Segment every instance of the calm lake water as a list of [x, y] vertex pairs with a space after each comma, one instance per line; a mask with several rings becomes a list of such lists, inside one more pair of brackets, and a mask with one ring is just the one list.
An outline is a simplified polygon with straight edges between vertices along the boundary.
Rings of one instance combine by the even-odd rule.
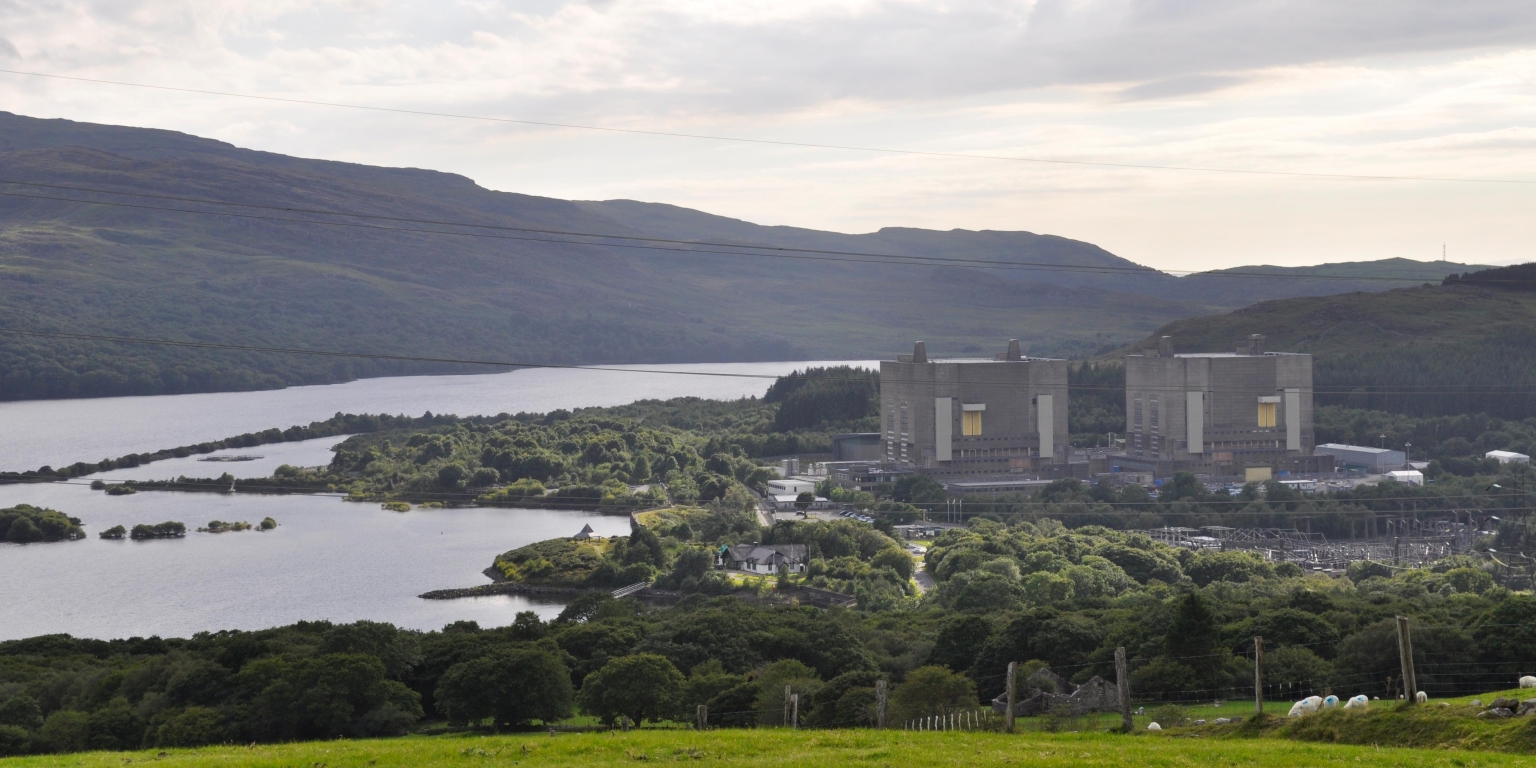
[[[461, 618], [500, 627], [524, 609], [553, 617], [563, 606], [510, 595], [434, 602], [415, 597], [427, 590], [477, 585], [496, 554], [539, 540], [573, 534], [588, 523], [601, 535], [626, 535], [628, 519], [562, 510], [456, 509], [397, 513], [325, 496], [268, 496], [149, 492], [113, 497], [88, 488], [89, 478], [71, 483], [0, 486], [0, 509], [22, 502], [53, 508], [84, 520], [88, 538], [77, 542], [0, 546], [0, 640], [62, 632], [84, 637], [181, 636], [205, 630], [266, 628], [304, 620], [373, 620], [432, 630]], [[15, 470], [156, 450], [263, 429], [308, 423], [340, 412], [490, 414], [616, 404], [688, 395], [724, 399], [763, 394], [770, 380], [564, 370], [532, 370], [480, 376], [408, 377], [264, 392], [0, 404], [0, 467]], [[179, 475], [267, 477], [280, 464], [311, 466], [329, 463], [335, 438], [224, 451], [214, 455], [261, 455], [261, 460], [229, 463], [176, 459], [92, 476], [111, 479], [161, 479]], [[112, 526], [177, 520], [192, 529], [213, 520], [258, 522], [269, 515], [280, 523], [274, 532], [190, 533], [183, 540], [101, 541], [95, 534]], [[667, 366], [671, 369], [781, 375], [806, 363]]]

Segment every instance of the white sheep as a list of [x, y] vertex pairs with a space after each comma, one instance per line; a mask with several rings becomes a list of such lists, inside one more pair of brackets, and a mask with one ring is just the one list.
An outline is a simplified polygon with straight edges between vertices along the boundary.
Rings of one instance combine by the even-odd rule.
[[1344, 705], [1344, 709], [1367, 709], [1369, 705], [1369, 699], [1364, 695], [1356, 695], [1348, 700]]
[[1318, 711], [1322, 705], [1323, 699], [1317, 696], [1311, 696], [1296, 702], [1292, 707], [1288, 715], [1292, 717], [1304, 715]]
[[1536, 676], [1531, 676], [1527, 675], [1519, 678], [1518, 683], [1518, 687], [1522, 689], [1532, 688], [1536, 688]]
[[1426, 703], [1428, 700], [1428, 696], [1426, 692], [1422, 691], [1417, 691], [1415, 695], [1415, 703]]
[[1161, 726], [1156, 722], [1151, 722], [1147, 727], [1147, 731], [1158, 731], [1162, 730]]
[[1322, 703], [1322, 707], [1326, 709], [1338, 707], [1339, 703], [1339, 700], [1337, 696], [1330, 694], [1323, 699]]

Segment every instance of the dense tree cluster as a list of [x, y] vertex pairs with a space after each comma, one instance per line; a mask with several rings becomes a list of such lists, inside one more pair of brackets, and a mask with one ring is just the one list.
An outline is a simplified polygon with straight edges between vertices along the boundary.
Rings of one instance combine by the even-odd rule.
[[40, 508], [30, 505], [23, 504], [0, 510], [0, 541], [21, 544], [84, 539], [81, 520], [51, 509]]

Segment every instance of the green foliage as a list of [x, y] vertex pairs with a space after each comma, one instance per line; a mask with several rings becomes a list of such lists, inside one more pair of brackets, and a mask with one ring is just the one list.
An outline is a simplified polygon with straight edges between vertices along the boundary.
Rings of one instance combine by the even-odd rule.
[[0, 541], [21, 544], [83, 539], [85, 535], [79, 519], [67, 516], [56, 510], [41, 508], [26, 504], [21, 504], [14, 507], [0, 509]]
[[136, 540], [167, 538], [177, 538], [184, 537], [186, 533], [186, 526], [181, 522], [167, 521], [159, 524], [137, 524], [130, 530], [129, 537]]
[[893, 717], [897, 722], [926, 716], [943, 715], [976, 708], [978, 704], [974, 680], [940, 666], [926, 666], [914, 670], [907, 675], [906, 680], [896, 687], [891, 696], [891, 709]]
[[828, 367], [808, 368], [777, 379], [762, 398], [764, 403], [777, 403], [779, 408], [775, 416], [775, 431], [784, 432], [809, 429], [825, 430], [842, 425], [849, 431], [872, 429], [879, 410], [879, 373], [849, 366]]
[[571, 716], [574, 696], [569, 671], [553, 653], [542, 649], [503, 649], [450, 667], [439, 680], [435, 693], [436, 706], [452, 722], [461, 724], [491, 718], [501, 727], [525, 724], [534, 720], [553, 722]]
[[578, 699], [581, 710], [611, 725], [624, 715], [636, 724], [649, 720], [655, 722], [685, 715], [679, 711], [682, 699], [684, 678], [666, 657], [654, 654], [638, 654], [613, 659], [584, 680]]

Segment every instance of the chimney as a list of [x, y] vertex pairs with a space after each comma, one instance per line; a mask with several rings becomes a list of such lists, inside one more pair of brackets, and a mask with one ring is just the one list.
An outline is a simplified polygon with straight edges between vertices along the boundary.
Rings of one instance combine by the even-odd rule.
[[1011, 339], [1008, 343], [1006, 358], [1007, 361], [1021, 361], [1022, 357], [1019, 343], [1017, 339]]
[[926, 353], [925, 343], [922, 341], [915, 341], [912, 359], [912, 363], [927, 363], [928, 359]]
[[1264, 354], [1264, 341], [1266, 337], [1261, 334], [1253, 334], [1248, 337], [1248, 354], [1257, 356]]
[[1174, 354], [1173, 349], [1172, 336], [1163, 336], [1159, 338], [1158, 351], [1158, 356], [1163, 357], [1172, 357]]

